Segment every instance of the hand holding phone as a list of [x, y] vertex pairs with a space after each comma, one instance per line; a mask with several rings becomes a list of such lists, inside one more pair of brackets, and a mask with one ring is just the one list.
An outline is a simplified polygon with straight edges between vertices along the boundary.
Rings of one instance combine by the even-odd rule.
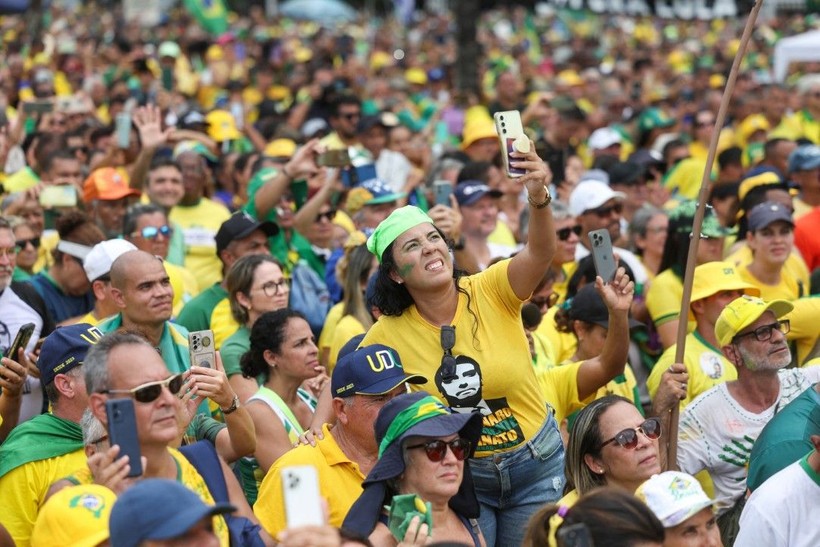
[[519, 111], [502, 111], [494, 114], [494, 120], [496, 128], [500, 141], [506, 174], [510, 177], [515, 178], [525, 175], [527, 170], [510, 167], [510, 155], [512, 152], [529, 153], [530, 149], [530, 141], [523, 129]]
[[617, 264], [614, 257], [610, 235], [608, 229], [601, 229], [588, 232], [593, 260], [597, 275], [601, 277], [604, 283], [611, 283], [614, 279], [617, 268]]
[[433, 183], [435, 198], [435, 205], [443, 205], [449, 207], [451, 206], [450, 197], [453, 192], [453, 186], [451, 182], [447, 180], [437, 180]]
[[19, 350], [26, 348], [29, 342], [35, 328], [35, 323], [26, 323], [20, 327], [13, 341], [6, 351], [3, 356], [11, 359], [18, 362], [19, 356]]
[[129, 397], [121, 399], [108, 399], [105, 404], [108, 427], [109, 443], [120, 447], [120, 457], [128, 455], [130, 470], [126, 476], [131, 477], [141, 476], [143, 472], [134, 403]]

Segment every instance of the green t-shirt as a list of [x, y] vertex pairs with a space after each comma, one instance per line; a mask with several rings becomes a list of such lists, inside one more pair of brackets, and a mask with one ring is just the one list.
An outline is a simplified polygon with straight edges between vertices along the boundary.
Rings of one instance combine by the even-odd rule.
[[750, 457], [747, 481], [747, 487], [753, 491], [769, 478], [786, 467], [794, 463], [813, 448], [810, 439], [811, 435], [820, 435], [820, 394], [816, 393], [816, 385], [806, 390], [799, 396], [779, 411], [764, 428], [754, 444]]
[[194, 331], [203, 330], [211, 328], [211, 316], [214, 309], [220, 301], [228, 297], [227, 291], [218, 282], [213, 285], [185, 304], [175, 322], [185, 327], [189, 331]]
[[244, 326], [240, 326], [236, 332], [225, 340], [220, 349], [220, 353], [225, 372], [228, 378], [237, 374], [242, 375], [240, 364], [241, 357], [250, 349], [250, 330]]

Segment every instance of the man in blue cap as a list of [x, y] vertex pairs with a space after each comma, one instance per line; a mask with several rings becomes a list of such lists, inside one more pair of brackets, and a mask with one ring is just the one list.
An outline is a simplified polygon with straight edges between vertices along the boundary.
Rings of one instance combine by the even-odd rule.
[[102, 332], [88, 324], [76, 324], [58, 329], [44, 340], [37, 365], [45, 392], [52, 409], [50, 413], [39, 415], [17, 426], [0, 447], [0, 505], [3, 509], [3, 523], [19, 546], [27, 546], [40, 507], [51, 483], [85, 465], [86, 457], [83, 448], [82, 432], [79, 423], [83, 413], [88, 405], [88, 395], [81, 370], [88, 349], [102, 337]]
[[[113, 547], [137, 547], [148, 542], [153, 545], [195, 545], [199, 547], [216, 547], [220, 545], [219, 539], [214, 532], [213, 516], [233, 512], [237, 509], [228, 503], [205, 504], [198, 495], [174, 480], [149, 478], [142, 480], [122, 494], [113, 506], [109, 521], [110, 542]], [[178, 508], [172, 512], [157, 509], [171, 507]]]
[[254, 511], [264, 529], [273, 537], [286, 528], [285, 515], [281, 510], [282, 490], [281, 471], [287, 467], [297, 465], [312, 465], [317, 468], [321, 493], [328, 503], [330, 525], [340, 527], [349, 509], [362, 491], [361, 484], [379, 457], [374, 434], [374, 424], [379, 411], [386, 402], [405, 392], [407, 383], [426, 383], [426, 379], [419, 375], [405, 375], [398, 355], [393, 349], [382, 345], [373, 345], [360, 348], [341, 357], [332, 372], [331, 389], [336, 425], [325, 424], [322, 429], [323, 436], [314, 446], [304, 445], [287, 452], [275, 462], [262, 482]]

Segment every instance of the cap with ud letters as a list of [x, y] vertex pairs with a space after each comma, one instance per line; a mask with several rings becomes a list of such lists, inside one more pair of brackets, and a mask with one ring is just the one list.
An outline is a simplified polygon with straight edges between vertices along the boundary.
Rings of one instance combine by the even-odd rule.
[[790, 302], [783, 300], [773, 300], [768, 302], [756, 297], [745, 295], [731, 302], [720, 314], [715, 325], [715, 335], [721, 347], [729, 345], [738, 333], [753, 323], [767, 311], [772, 311], [777, 319], [792, 311], [793, 306]]
[[358, 394], [369, 395], [380, 395], [388, 393], [403, 383], [423, 384], [427, 382], [426, 378], [417, 374], [406, 375], [396, 350], [380, 344], [375, 344], [362, 347], [341, 357], [332, 372], [331, 385], [331, 392], [334, 397], [346, 397]]

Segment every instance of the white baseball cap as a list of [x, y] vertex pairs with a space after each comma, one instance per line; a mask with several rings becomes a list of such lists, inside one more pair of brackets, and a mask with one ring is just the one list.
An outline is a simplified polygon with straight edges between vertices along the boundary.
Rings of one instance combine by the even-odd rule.
[[602, 127], [592, 132], [588, 139], [588, 147], [592, 150], [603, 150], [609, 147], [622, 142], [621, 134], [616, 130], [609, 127]]
[[586, 180], [581, 180], [572, 192], [569, 199], [569, 210], [572, 215], [578, 216], [591, 209], [596, 209], [613, 198], [623, 199], [627, 196], [622, 192], [612, 190], [610, 186], [600, 181], [588, 179]]
[[83, 261], [83, 267], [90, 282], [93, 281], [109, 273], [113, 263], [118, 257], [126, 252], [138, 249], [134, 244], [122, 239], [112, 239], [96, 244], [90, 251]]
[[665, 528], [672, 528], [684, 522], [705, 508], [711, 507], [714, 503], [705, 493], [697, 479], [685, 473], [674, 471], [668, 471], [653, 476], [642, 484], [634, 494], [647, 505], [662, 523]]

